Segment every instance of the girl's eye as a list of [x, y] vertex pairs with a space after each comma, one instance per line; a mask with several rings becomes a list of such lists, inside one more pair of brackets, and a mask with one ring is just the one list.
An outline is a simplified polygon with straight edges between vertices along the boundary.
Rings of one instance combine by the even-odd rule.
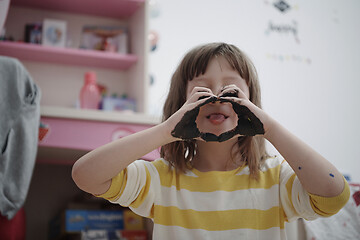
[[219, 97], [238, 97], [238, 92], [240, 92], [236, 89], [234, 89], [228, 92], [226, 92]]

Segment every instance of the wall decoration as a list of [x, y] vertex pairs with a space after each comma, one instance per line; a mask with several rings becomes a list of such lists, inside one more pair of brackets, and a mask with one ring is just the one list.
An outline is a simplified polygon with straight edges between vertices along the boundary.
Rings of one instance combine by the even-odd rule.
[[156, 31], [152, 30], [151, 30], [148, 35], [148, 39], [150, 43], [150, 49], [152, 52], [156, 50], [159, 38], [159, 34]]
[[266, 53], [266, 57], [267, 59], [279, 62], [288, 63], [300, 63], [308, 65], [312, 65], [312, 61], [310, 57], [296, 54], [291, 54], [273, 53]]
[[149, 76], [149, 80], [150, 86], [154, 85], [155, 81], [155, 77], [152, 75], [154, 74], [150, 74]]
[[161, 13], [159, 4], [157, 0], [150, 0], [149, 3], [149, 12], [150, 18], [155, 18], [159, 17], [160, 13]]
[[[298, 45], [300, 43], [300, 39], [298, 35], [298, 21], [297, 21], [292, 18], [291, 19], [289, 14], [288, 14], [283, 17], [278, 17], [269, 21], [267, 26], [265, 30], [265, 35], [269, 36], [271, 34], [275, 34], [283, 36], [293, 36], [295, 40]], [[274, 9], [281, 13], [281, 15], [288, 13], [293, 9], [298, 10], [298, 6], [295, 4], [290, 4], [289, 1], [280, 0], [270, 1], [266, 0], [263, 2], [267, 5], [272, 7], [271, 8], [273, 11]], [[283, 21], [281, 22], [278, 21]]]
[[290, 6], [287, 2], [286, 4], [286, 1], [281, 0], [279, 1], [278, 1], [274, 3], [273, 2], [273, 6], [281, 12], [284, 13], [288, 11], [289, 9], [290, 11]]
[[270, 19], [267, 29], [265, 30], [265, 34], [268, 35], [272, 34], [273, 33], [283, 35], [292, 35], [297, 43], [301, 43], [300, 42], [298, 35], [298, 26], [297, 22], [293, 20], [291, 23], [273, 23]]
[[[265, 0], [264, 1], [265, 4], [270, 6], [274, 9], [275, 9], [284, 14], [290, 12], [290, 10], [298, 10], [298, 8], [299, 8], [297, 4], [293, 3], [295, 1], [287, 0], [289, 1], [277, 0], [273, 1]], [[289, 3], [290, 2], [292, 3]]]

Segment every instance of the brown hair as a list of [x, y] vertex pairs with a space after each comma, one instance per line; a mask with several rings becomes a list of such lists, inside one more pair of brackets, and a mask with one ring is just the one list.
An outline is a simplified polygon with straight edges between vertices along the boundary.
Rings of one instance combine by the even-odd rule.
[[[249, 58], [240, 49], [233, 45], [224, 43], [211, 43], [196, 47], [187, 53], [172, 76], [170, 88], [163, 110], [163, 122], [183, 106], [186, 100], [187, 82], [200, 75], [205, 73], [208, 64], [211, 59], [217, 56], [223, 56], [235, 70], [239, 72], [240, 76], [245, 80], [249, 88], [250, 96], [250, 101], [261, 108], [261, 96], [257, 73], [253, 64]], [[250, 174], [253, 178], [257, 179], [259, 172], [259, 168], [268, 156], [265, 149], [265, 142], [263, 136], [246, 136], [238, 138], [238, 154], [240, 154], [244, 164], [248, 165], [250, 170]], [[190, 162], [195, 155], [196, 149], [195, 140], [189, 141], [176, 141], [162, 146], [160, 154], [166, 160], [178, 171], [185, 172], [188, 168]]]

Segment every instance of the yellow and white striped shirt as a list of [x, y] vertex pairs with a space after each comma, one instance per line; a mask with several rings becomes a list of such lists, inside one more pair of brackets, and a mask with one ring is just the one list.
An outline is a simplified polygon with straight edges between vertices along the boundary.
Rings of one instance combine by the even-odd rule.
[[185, 174], [176, 174], [174, 169], [169, 169], [168, 164], [163, 158], [150, 162], [139, 160], [132, 163], [117, 176], [113, 178], [110, 189], [104, 194], [99, 196], [124, 206], [128, 206], [136, 213], [142, 216], [151, 218], [154, 222], [153, 239], [170, 239], [174, 240], [183, 239], [286, 239], [284, 223], [301, 217], [310, 220], [314, 219], [320, 216], [329, 216], [335, 214], [347, 201], [349, 197], [349, 188], [347, 184], [343, 192], [339, 196], [328, 198], [312, 195], [306, 192], [288, 163], [278, 157], [267, 159], [261, 170], [258, 182], [250, 177], [249, 170], [247, 166], [230, 171], [219, 171], [201, 172], [195, 169], [190, 170]]

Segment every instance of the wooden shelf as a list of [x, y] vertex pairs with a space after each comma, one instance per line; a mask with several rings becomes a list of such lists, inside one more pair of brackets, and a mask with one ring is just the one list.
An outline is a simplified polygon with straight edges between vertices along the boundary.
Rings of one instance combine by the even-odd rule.
[[145, 0], [80, 0], [63, 0], [59, 1], [55, 0], [11, 0], [11, 6], [15, 6], [33, 8], [55, 11], [59, 11], [71, 13], [99, 16], [122, 19], [127, 18], [134, 14], [141, 5], [144, 4]]
[[107, 68], [119, 70], [127, 70], [136, 63], [138, 59], [136, 55], [128, 54], [122, 54], [92, 50], [76, 49], [52, 47], [26, 43], [12, 42], [4, 42], [0, 42], [0, 55], [4, 55], [26, 60], [50, 63], [70, 65], [83, 66], [90, 67]]

